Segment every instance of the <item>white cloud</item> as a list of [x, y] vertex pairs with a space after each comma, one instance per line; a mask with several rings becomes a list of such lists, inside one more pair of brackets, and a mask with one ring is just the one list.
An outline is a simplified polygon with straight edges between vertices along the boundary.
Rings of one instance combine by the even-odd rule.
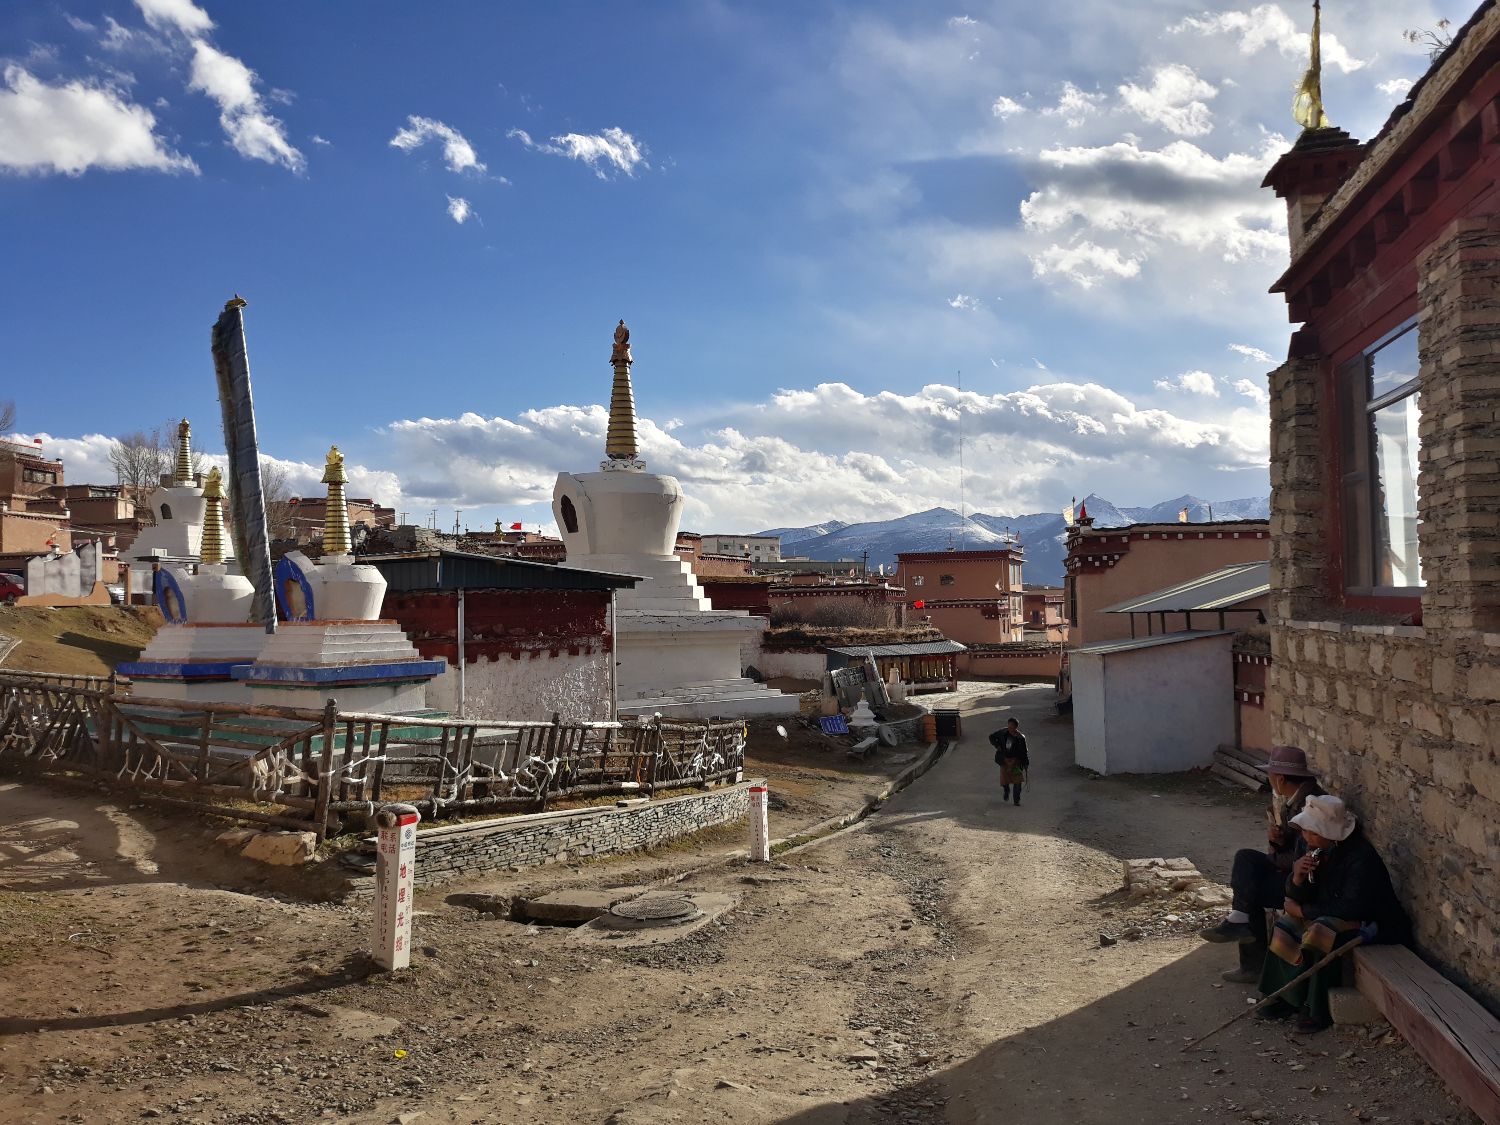
[[1270, 364], [1274, 363], [1274, 359], [1270, 354], [1259, 348], [1244, 344], [1232, 343], [1228, 345], [1228, 349], [1239, 354], [1245, 358], [1261, 363]]
[[1236, 392], [1253, 400], [1261, 407], [1269, 407], [1269, 394], [1266, 388], [1248, 379], [1239, 379], [1234, 382], [1233, 387]]
[[147, 32], [126, 27], [107, 14], [104, 18], [104, 31], [99, 41], [101, 46], [107, 50], [116, 52], [137, 51], [164, 51], [167, 45]]
[[[951, 502], [956, 482], [950, 447], [960, 412], [977, 467], [968, 482], [974, 507], [998, 513], [1049, 509], [1064, 488], [1106, 478], [1124, 494], [1166, 495], [1209, 472], [1264, 472], [1268, 438], [1263, 411], [1226, 409], [1209, 399], [1196, 404], [1218, 413], [1206, 421], [1137, 406], [1123, 395], [1093, 383], [1060, 381], [993, 396], [935, 384], [912, 394], [865, 394], [841, 382], [776, 392], [766, 401], [735, 408], [708, 429], [640, 418], [641, 452], [651, 470], [677, 476], [688, 498], [687, 526], [729, 521], [748, 527], [813, 522], [836, 510], [846, 520], [876, 519]], [[607, 421], [605, 407], [561, 405], [523, 412], [514, 419], [465, 414], [458, 417], [402, 419], [384, 429], [391, 462], [402, 466], [404, 492], [414, 503], [457, 506], [547, 504], [557, 470], [588, 471], [601, 455]]]
[[[1306, 61], [1310, 44], [1310, 20], [1302, 27], [1277, 4], [1261, 4], [1250, 10], [1203, 14], [1186, 18], [1170, 29], [1174, 33], [1192, 31], [1207, 35], [1224, 35], [1236, 38], [1242, 55], [1255, 55], [1269, 45], [1274, 47], [1286, 58]], [[1347, 73], [1363, 68], [1368, 62], [1353, 57], [1336, 36], [1325, 29], [1320, 37], [1323, 63]]]
[[462, 225], [473, 213], [470, 203], [466, 199], [447, 195], [448, 203], [447, 212], [456, 223]]
[[89, 33], [96, 30], [96, 25], [88, 21], [68, 13], [65, 19], [74, 30], [85, 33]]
[[1208, 397], [1218, 397], [1219, 393], [1214, 376], [1207, 372], [1199, 370], [1182, 373], [1174, 379], [1157, 379], [1154, 384], [1158, 389], [1183, 392]]
[[1412, 79], [1404, 78], [1396, 78], [1379, 83], [1376, 88], [1382, 93], [1390, 97], [1404, 100], [1415, 83]]
[[1159, 125], [1178, 136], [1202, 136], [1212, 131], [1212, 113], [1205, 101], [1219, 93], [1216, 88], [1199, 77], [1192, 68], [1182, 64], [1171, 64], [1155, 68], [1150, 85], [1145, 87], [1132, 84], [1121, 85], [1119, 92], [1126, 107], [1147, 121]]
[[992, 115], [1003, 120], [1024, 112], [1025, 108], [1022, 104], [1006, 96], [1002, 95], [996, 98], [991, 107]]
[[1124, 258], [1140, 262], [1169, 244], [1212, 253], [1229, 263], [1286, 253], [1284, 208], [1268, 193], [1257, 189], [1266, 167], [1286, 143], [1279, 137], [1267, 137], [1260, 153], [1232, 153], [1220, 159], [1189, 142], [1178, 140], [1160, 149], [1144, 149], [1133, 139], [1097, 147], [1053, 148], [1040, 153], [1041, 170], [1048, 182], [1019, 206], [1025, 228], [1040, 233], [1085, 232], [1095, 245], [1114, 240], [1125, 248]]
[[331, 146], [332, 142], [317, 134], [313, 134], [309, 139], [312, 144], [320, 146]]
[[409, 153], [430, 140], [441, 141], [445, 164], [450, 171], [483, 173], [487, 166], [478, 160], [477, 154], [472, 145], [459, 131], [441, 121], [410, 114], [407, 126], [396, 133], [389, 144]]
[[570, 133], [552, 137], [549, 144], [538, 143], [524, 130], [518, 128], [510, 130], [506, 136], [519, 140], [526, 148], [581, 161], [589, 165], [599, 179], [608, 179], [610, 166], [631, 177], [637, 168], [650, 168], [645, 159], [645, 148], [632, 135], [617, 127], [610, 127], [597, 134]]
[[291, 144], [280, 121], [268, 113], [255, 87], [256, 74], [240, 60], [222, 52], [203, 39], [195, 39], [192, 44], [193, 54], [189, 89], [204, 92], [220, 106], [220, 123], [235, 150], [245, 157], [283, 166], [296, 174], [305, 168], [305, 160], [301, 152]]
[[955, 309], [971, 311], [976, 311], [982, 308], [982, 303], [978, 298], [970, 295], [960, 293], [948, 299], [949, 306]]
[[978, 21], [966, 15], [949, 17], [947, 22], [949, 26], [956, 29], [960, 29], [977, 26]]
[[1123, 278], [1135, 277], [1140, 271], [1140, 260], [1122, 255], [1117, 249], [1102, 247], [1086, 239], [1066, 246], [1053, 244], [1030, 255], [1034, 277], [1041, 278], [1051, 275], [1061, 275], [1083, 288], [1088, 290], [1108, 276]]
[[46, 84], [21, 67], [11, 65], [4, 70], [4, 85], [0, 87], [0, 169], [18, 173], [79, 175], [91, 168], [110, 170], [143, 169], [170, 172], [198, 171], [192, 159], [172, 151], [155, 132], [155, 117], [147, 108], [131, 103], [119, 89], [96, 82], [75, 81], [56, 85]]
[[1054, 106], [1042, 108], [1042, 115], [1061, 117], [1065, 124], [1074, 128], [1082, 126], [1086, 120], [1097, 112], [1106, 100], [1102, 93], [1089, 93], [1074, 85], [1070, 80], [1064, 83], [1058, 103]]
[[134, 0], [149, 26], [159, 31], [177, 31], [190, 37], [202, 35], [214, 27], [214, 23], [207, 13], [189, 0]]

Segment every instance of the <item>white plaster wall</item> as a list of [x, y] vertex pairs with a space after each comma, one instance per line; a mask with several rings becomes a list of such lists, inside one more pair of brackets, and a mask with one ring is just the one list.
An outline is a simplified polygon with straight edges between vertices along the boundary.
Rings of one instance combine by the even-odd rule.
[[[467, 665], [465, 680], [466, 718], [501, 720], [550, 720], [554, 712], [560, 713], [565, 721], [610, 719], [609, 653], [550, 656], [544, 653], [534, 659], [525, 653], [519, 661], [503, 655], [499, 660], [479, 659]], [[429, 706], [458, 716], [458, 678], [456, 666], [450, 664], [448, 669], [428, 684], [427, 698]]]
[[1102, 773], [1159, 773], [1180, 771], [1211, 766], [1217, 745], [1234, 741], [1232, 634], [1097, 656], [1074, 655], [1075, 761]]
[[1102, 774], [1107, 772], [1105, 715], [1106, 711], [1104, 656], [1076, 653], [1071, 658], [1075, 764]]
[[757, 666], [766, 677], [785, 677], [803, 679], [821, 680], [827, 669], [827, 655], [821, 652], [778, 652], [773, 650], [763, 652]]
[[750, 619], [706, 614], [635, 619], [622, 612], [618, 620], [617, 643], [620, 656], [620, 696], [651, 697], [687, 684], [739, 679], [742, 675], [740, 646], [752, 630]]

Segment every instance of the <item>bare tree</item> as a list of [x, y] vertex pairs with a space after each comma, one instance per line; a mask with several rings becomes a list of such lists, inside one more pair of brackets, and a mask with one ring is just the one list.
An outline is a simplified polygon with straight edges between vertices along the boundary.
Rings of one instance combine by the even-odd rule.
[[162, 443], [160, 428], [148, 432], [140, 430], [120, 435], [111, 444], [109, 455], [110, 463], [116, 474], [118, 483], [139, 493], [147, 493], [160, 485], [162, 475], [172, 466], [172, 451]]
[[8, 432], [14, 427], [16, 418], [16, 409], [13, 400], [0, 400], [0, 433]]
[[263, 456], [260, 460], [260, 477], [269, 539], [287, 539], [295, 537], [296, 530], [293, 518], [288, 474], [285, 467], [269, 458]]

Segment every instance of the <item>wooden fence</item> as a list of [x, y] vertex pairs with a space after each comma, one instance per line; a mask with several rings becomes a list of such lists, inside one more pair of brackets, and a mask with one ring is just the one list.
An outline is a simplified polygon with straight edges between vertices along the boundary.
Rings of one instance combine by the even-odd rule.
[[321, 710], [153, 699], [130, 696], [128, 686], [97, 678], [48, 676], [0, 671], [0, 765], [104, 780], [197, 809], [243, 820], [316, 831], [320, 839], [345, 822], [369, 823], [383, 803], [415, 804], [427, 819], [491, 812], [542, 810], [552, 801], [655, 792], [734, 779], [744, 767], [744, 726], [739, 721], [687, 722], [658, 719], [640, 723], [464, 721], [435, 716], [341, 712], [332, 700]]

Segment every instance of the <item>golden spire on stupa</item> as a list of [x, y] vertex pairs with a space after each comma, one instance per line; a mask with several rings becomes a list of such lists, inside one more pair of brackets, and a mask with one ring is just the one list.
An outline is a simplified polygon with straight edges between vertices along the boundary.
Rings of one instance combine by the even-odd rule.
[[322, 482], [328, 485], [323, 538], [323, 551], [325, 555], [352, 555], [352, 541], [344, 487], [348, 480], [344, 465], [344, 458], [335, 444], [327, 455]]
[[606, 445], [606, 455], [613, 461], [635, 461], [637, 457], [636, 415], [629, 369], [633, 361], [629, 346], [630, 332], [622, 318], [615, 331], [611, 361], [614, 371]]
[[190, 444], [190, 424], [187, 419], [181, 419], [178, 428], [178, 445], [175, 469], [173, 479], [173, 485], [193, 484], [193, 475]]
[[213, 467], [206, 476], [204, 486], [205, 512], [200, 557], [202, 563], [215, 565], [224, 563], [225, 530], [222, 505], [223, 499], [222, 475], [219, 467]]

